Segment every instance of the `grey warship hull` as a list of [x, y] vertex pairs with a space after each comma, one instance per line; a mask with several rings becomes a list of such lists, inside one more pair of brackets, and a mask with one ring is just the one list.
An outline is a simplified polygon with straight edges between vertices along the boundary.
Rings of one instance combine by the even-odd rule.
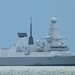
[[75, 66], [75, 56], [59, 56], [61, 57], [57, 56], [55, 57], [0, 57], [0, 66]]
[[59, 34], [58, 27], [56, 23], [57, 22], [56, 18], [53, 17], [51, 20], [50, 28], [49, 29], [49, 33], [47, 37], [43, 39], [46, 39], [46, 42], [42, 42], [38, 40], [34, 43], [32, 35], [32, 19], [30, 19], [30, 32], [29, 43], [27, 43], [27, 33], [18, 33], [18, 37], [19, 37], [15, 44], [15, 46], [14, 44], [11, 48], [7, 49], [9, 48], [2, 48], [0, 51], [0, 66], [75, 66], [75, 55], [71, 55], [71, 53], [69, 53], [69, 49], [67, 45], [66, 45], [60, 40], [62, 39], [60, 35]]

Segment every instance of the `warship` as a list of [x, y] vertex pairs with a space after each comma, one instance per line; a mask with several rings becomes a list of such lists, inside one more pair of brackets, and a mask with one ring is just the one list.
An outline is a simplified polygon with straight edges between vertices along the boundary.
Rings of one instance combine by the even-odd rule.
[[46, 40], [46, 42], [42, 42], [38, 40], [35, 43], [32, 35], [32, 18], [30, 18], [30, 34], [29, 41], [28, 43], [26, 39], [27, 37], [27, 33], [18, 33], [18, 39], [15, 44], [16, 45], [14, 45], [10, 48], [2, 48], [0, 51], [0, 66], [75, 66], [75, 55], [72, 55], [69, 51], [69, 50], [68, 46], [61, 42], [62, 39], [60, 35], [59, 36], [59, 32], [57, 24], [57, 20], [55, 17], [51, 18], [51, 22], [48, 35], [46, 38], [42, 38]]

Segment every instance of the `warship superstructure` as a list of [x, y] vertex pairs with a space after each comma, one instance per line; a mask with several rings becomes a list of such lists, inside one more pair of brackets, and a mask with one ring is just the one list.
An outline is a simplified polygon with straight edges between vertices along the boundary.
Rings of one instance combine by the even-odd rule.
[[48, 36], [45, 38], [43, 38], [47, 41], [46, 42], [42, 42], [38, 40], [34, 43], [33, 37], [32, 34], [32, 17], [30, 20], [30, 34], [29, 41], [28, 43], [26, 39], [27, 37], [27, 33], [18, 33], [18, 38], [19, 36], [18, 40], [17, 40], [15, 45], [14, 45], [10, 48], [9, 49], [3, 48], [0, 50], [0, 66], [75, 66], [75, 55], [71, 55], [73, 54], [69, 53], [69, 49], [68, 46], [61, 42], [61, 38], [62, 39], [60, 35], [59, 34], [58, 28], [57, 25], [57, 21], [55, 17], [54, 16], [51, 20], [51, 22]]

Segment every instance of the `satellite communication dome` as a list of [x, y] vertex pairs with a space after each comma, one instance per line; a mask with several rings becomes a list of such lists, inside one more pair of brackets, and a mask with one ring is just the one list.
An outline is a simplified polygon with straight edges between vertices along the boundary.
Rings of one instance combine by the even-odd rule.
[[56, 23], [57, 21], [55, 17], [54, 16], [51, 20], [51, 23]]

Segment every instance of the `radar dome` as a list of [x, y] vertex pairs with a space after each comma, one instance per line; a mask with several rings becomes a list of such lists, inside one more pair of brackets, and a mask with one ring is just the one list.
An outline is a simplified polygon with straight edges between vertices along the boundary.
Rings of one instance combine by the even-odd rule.
[[51, 23], [56, 23], [57, 21], [55, 17], [54, 16], [51, 20]]

